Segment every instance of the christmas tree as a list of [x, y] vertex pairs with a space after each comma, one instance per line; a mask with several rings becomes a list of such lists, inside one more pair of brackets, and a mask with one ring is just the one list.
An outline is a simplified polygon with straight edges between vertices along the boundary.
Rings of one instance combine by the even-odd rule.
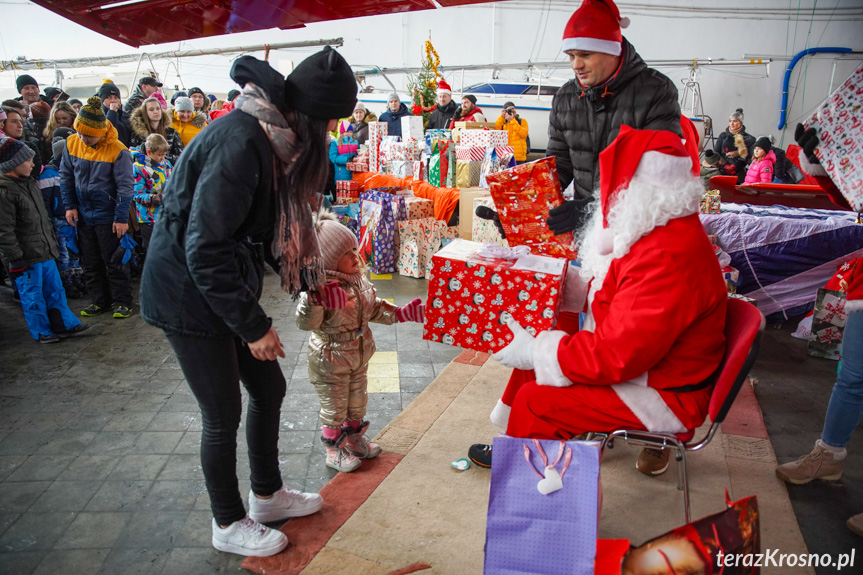
[[438, 68], [441, 61], [429, 38], [425, 43], [425, 48], [420, 70], [417, 74], [408, 77], [408, 86], [411, 92], [413, 101], [412, 114], [423, 117], [423, 125], [427, 124], [431, 112], [435, 110], [436, 93], [437, 83], [439, 79]]

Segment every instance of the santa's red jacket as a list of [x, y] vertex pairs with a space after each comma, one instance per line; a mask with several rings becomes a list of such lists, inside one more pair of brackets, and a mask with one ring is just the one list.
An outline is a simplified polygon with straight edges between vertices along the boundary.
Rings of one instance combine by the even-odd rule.
[[679, 433], [699, 427], [705, 420], [711, 390], [709, 386], [697, 389], [718, 367], [725, 350], [724, 330], [727, 295], [716, 258], [697, 214], [671, 220], [637, 241], [626, 255], [612, 261], [600, 288], [592, 287], [587, 299], [588, 317], [583, 330], [571, 335], [561, 331], [549, 331], [538, 334], [533, 356], [537, 383], [562, 386], [572, 384], [609, 385], [633, 412], [648, 430]]

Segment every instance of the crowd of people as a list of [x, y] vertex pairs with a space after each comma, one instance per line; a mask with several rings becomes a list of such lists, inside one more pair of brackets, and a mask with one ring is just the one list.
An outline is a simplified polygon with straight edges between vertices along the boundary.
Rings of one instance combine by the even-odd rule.
[[[400, 307], [378, 297], [362, 268], [355, 234], [318, 207], [329, 182], [348, 177], [343, 166], [368, 138], [368, 123], [376, 118], [357, 98], [356, 78], [344, 58], [329, 47], [302, 61], [286, 79], [267, 63], [246, 55], [234, 61], [230, 77], [240, 86], [223, 103], [196, 87], [165, 100], [156, 77], [143, 77], [124, 105], [118, 87], [108, 81], [78, 107], [56, 88], [43, 91], [29, 75], [18, 76], [19, 99], [3, 101], [0, 129], [0, 255], [18, 290], [28, 328], [36, 341], [50, 343], [88, 332], [63, 295], [60, 272], [81, 261], [91, 302], [79, 314], [130, 317], [133, 301], [127, 256], [138, 242], [146, 253], [139, 294], [142, 319], [164, 331], [202, 413], [201, 465], [211, 503], [213, 544], [220, 551], [259, 556], [276, 554], [288, 544], [285, 534], [261, 524], [315, 513], [324, 505], [320, 495], [291, 490], [282, 483], [277, 436], [286, 383], [277, 359], [286, 355], [277, 331], [260, 302], [265, 261], [279, 273], [282, 289], [298, 300], [297, 326], [309, 332], [308, 375], [319, 396], [321, 433], [328, 467], [347, 473], [381, 452], [366, 436], [367, 370], [376, 347], [368, 323], [424, 322], [425, 305], [418, 299]], [[551, 210], [546, 224], [557, 234], [576, 233], [581, 266], [570, 265], [557, 330], [532, 334], [510, 318], [513, 341], [493, 356], [514, 372], [490, 419], [512, 436], [551, 439], [624, 428], [684, 434], [704, 423], [710, 398], [710, 376], [722, 360], [727, 299], [717, 260], [697, 214], [702, 191], [697, 176], [714, 167], [743, 181], [772, 181], [780, 155], [766, 136], [756, 139], [746, 132], [741, 109], [734, 113], [712, 152], [700, 158], [696, 133], [681, 114], [673, 81], [647, 66], [620, 30], [627, 25], [612, 1], [587, 1], [573, 14], [565, 28], [562, 47], [576, 76], [554, 96], [550, 117], [548, 154], [555, 156], [561, 187], [573, 186], [574, 198]], [[861, 417], [859, 359], [847, 355], [835, 393], [839, 425], [828, 426], [810, 457], [780, 470], [780, 477], [797, 482], [840, 475], [845, 443]], [[441, 80], [428, 128], [451, 126], [456, 121], [487, 121], [471, 94], [455, 105], [450, 87]], [[237, 485], [236, 443], [242, 408], [241, 381], [249, 394], [246, 438], [252, 476], [247, 510]], [[527, 159], [529, 126], [509, 101], [494, 124], [507, 132], [519, 163]], [[667, 470], [670, 450], [643, 449], [635, 467], [652, 477]], [[379, 119], [397, 136], [409, 109], [394, 92]], [[469, 459], [483, 468], [492, 466], [492, 446], [478, 443], [469, 449]], [[859, 317], [859, 277], [848, 290], [853, 326]]]
[[[4, 100], [0, 109], [0, 137], [12, 139], [33, 151], [30, 176], [38, 183], [46, 213], [55, 228], [51, 244], [56, 243], [56, 264], [63, 284], [69, 293], [79, 295], [76, 279], [82, 276], [91, 303], [79, 312], [86, 317], [108, 312], [120, 320], [132, 314], [131, 269], [124, 261], [137, 244], [136, 254], [145, 255], [167, 182], [185, 147], [211, 122], [231, 111], [239, 90], [231, 90], [227, 100], [219, 100], [197, 88], [173, 94], [169, 105], [162, 93], [162, 84], [153, 76], [142, 77], [124, 103], [118, 85], [105, 80], [95, 95], [83, 103], [56, 87], [41, 89], [37, 81], [26, 73], [16, 79], [18, 98]], [[53, 330], [42, 320], [32, 337], [43, 343], [55, 343], [68, 335], [58, 323]], [[0, 281], [5, 282], [11, 263], [17, 265], [14, 248], [8, 253], [0, 252], [4, 265], [0, 266]], [[24, 294], [13, 278], [12, 284], [16, 299]], [[17, 148], [9, 143], [6, 150]]]

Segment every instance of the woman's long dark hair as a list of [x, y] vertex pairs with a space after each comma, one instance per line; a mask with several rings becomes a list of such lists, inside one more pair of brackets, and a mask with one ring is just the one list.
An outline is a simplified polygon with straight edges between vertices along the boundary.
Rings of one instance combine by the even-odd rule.
[[288, 123], [297, 135], [296, 159], [286, 175], [288, 184], [285, 191], [289, 193], [299, 193], [304, 201], [308, 202], [319, 193], [323, 193], [329, 173], [329, 163], [327, 135], [327, 127], [329, 120], [324, 120], [311, 117], [299, 111], [292, 111], [287, 114]]

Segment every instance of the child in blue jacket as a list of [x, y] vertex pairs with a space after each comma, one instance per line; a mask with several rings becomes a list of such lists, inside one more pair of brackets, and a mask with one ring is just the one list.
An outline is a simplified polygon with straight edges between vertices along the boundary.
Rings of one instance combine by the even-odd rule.
[[70, 128], [62, 127], [55, 129], [52, 135], [52, 158], [50, 163], [45, 165], [38, 181], [45, 205], [54, 227], [58, 244], [58, 253], [57, 264], [60, 272], [79, 267], [76, 229], [66, 222], [65, 214], [66, 208], [60, 192], [60, 185], [59, 166], [66, 148], [66, 138], [76, 132]]
[[346, 163], [350, 162], [358, 153], [358, 143], [353, 137], [353, 128], [348, 122], [343, 122], [339, 127], [340, 137], [330, 142], [329, 155], [330, 161], [335, 165], [335, 181], [352, 180], [352, 174], [346, 167]]
[[133, 166], [134, 188], [133, 199], [135, 203], [142, 239], [142, 247], [146, 251], [150, 240], [156, 219], [161, 209], [164, 190], [171, 175], [173, 168], [170, 161], [165, 158], [170, 147], [166, 139], [159, 134], [153, 133], [148, 136], [144, 144], [144, 152], [137, 148], [130, 149], [134, 162]]

